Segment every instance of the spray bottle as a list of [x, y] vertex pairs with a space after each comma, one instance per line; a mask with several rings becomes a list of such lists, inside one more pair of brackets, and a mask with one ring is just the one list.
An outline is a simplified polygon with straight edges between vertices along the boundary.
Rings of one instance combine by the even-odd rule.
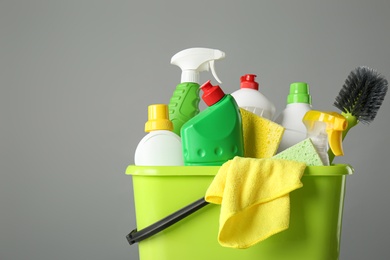
[[172, 122], [168, 118], [168, 106], [165, 104], [154, 104], [149, 106], [148, 107], [148, 120], [145, 124], [145, 132], [149, 132], [139, 143], [136, 149], [134, 159], [135, 165], [150, 166], [183, 166], [183, 160], [181, 144], [181, 139], [179, 136], [172, 132], [173, 126]]
[[210, 69], [215, 79], [220, 83], [221, 83], [215, 72], [214, 61], [225, 57], [225, 53], [219, 50], [206, 48], [189, 48], [176, 53], [171, 59], [171, 64], [176, 65], [181, 68], [182, 72], [181, 77], [181, 83], [177, 85], [175, 91], [174, 91], [169, 103], [169, 118], [173, 124], [173, 132], [180, 136], [180, 131], [183, 124], [199, 113], [199, 109], [198, 105], [200, 100], [199, 95], [199, 73], [203, 71], [207, 71]]
[[303, 122], [307, 129], [307, 137], [311, 139], [313, 143], [325, 166], [330, 165], [329, 161], [328, 152], [329, 146], [335, 156], [343, 156], [342, 139], [342, 135], [343, 131], [347, 128], [348, 123], [345, 118], [341, 114], [334, 112], [325, 112], [312, 110], [307, 112], [303, 118]]
[[200, 87], [204, 91], [202, 98], [208, 107], [196, 116], [187, 121], [183, 126], [181, 130], [182, 145], [184, 160], [184, 165], [221, 165], [236, 156], [244, 156], [243, 136], [241, 116], [239, 108], [233, 97], [229, 94], [225, 94], [218, 85], [214, 86], [208, 81]]
[[265, 97], [259, 90], [259, 84], [255, 80], [256, 75], [252, 74], [246, 74], [240, 77], [240, 88], [231, 94], [234, 98], [238, 105], [238, 106], [255, 114], [264, 118], [271, 120], [273, 119], [275, 112], [275, 108], [274, 104]]

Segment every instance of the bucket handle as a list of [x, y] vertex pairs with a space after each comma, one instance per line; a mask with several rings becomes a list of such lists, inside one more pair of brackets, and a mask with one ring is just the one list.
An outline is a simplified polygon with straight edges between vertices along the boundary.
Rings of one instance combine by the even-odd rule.
[[130, 245], [141, 241], [160, 232], [195, 212], [209, 204], [204, 198], [202, 198], [188, 205], [177, 211], [158, 221], [143, 229], [139, 231], [136, 229], [132, 230], [126, 237]]

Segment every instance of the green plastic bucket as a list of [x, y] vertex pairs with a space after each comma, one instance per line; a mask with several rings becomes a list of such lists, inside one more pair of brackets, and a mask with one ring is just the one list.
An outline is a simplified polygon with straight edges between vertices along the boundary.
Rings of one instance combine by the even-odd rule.
[[[345, 163], [331, 166], [307, 166], [302, 179], [303, 187], [290, 193], [291, 202], [290, 217], [290, 226], [287, 230], [277, 234], [247, 249], [235, 249], [222, 247], [217, 240], [220, 206], [211, 204], [199, 210], [164, 230], [140, 242], [139, 247], [140, 260], [181, 260], [218, 259], [231, 260], [235, 259], [246, 260], [258, 259], [277, 260], [300, 260], [304, 259], [327, 260], [337, 260], [339, 256], [343, 206], [344, 201], [346, 176], [353, 173], [353, 168]], [[140, 230], [158, 221], [174, 212], [203, 197], [209, 185], [218, 171], [219, 166], [158, 166], [154, 167], [129, 165], [126, 170], [126, 175], [132, 175], [137, 228]]]

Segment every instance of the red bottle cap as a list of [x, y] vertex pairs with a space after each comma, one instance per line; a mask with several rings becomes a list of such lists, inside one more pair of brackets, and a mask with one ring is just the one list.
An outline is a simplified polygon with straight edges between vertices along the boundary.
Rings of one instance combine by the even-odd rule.
[[241, 76], [240, 81], [241, 81], [240, 88], [248, 88], [258, 90], [259, 84], [255, 80], [256, 75], [252, 74], [246, 74], [243, 76]]
[[210, 80], [209, 80], [201, 86], [200, 89], [202, 89], [204, 92], [202, 96], [203, 101], [209, 106], [211, 106], [216, 103], [220, 100], [225, 96], [225, 94], [221, 88], [217, 85], [213, 86], [210, 82]]

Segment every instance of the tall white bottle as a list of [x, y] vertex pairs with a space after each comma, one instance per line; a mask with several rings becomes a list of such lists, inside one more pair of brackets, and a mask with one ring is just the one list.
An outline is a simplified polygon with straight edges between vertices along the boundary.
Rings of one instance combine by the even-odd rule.
[[136, 149], [134, 159], [135, 165], [142, 166], [180, 166], [184, 165], [182, 151], [181, 138], [173, 132], [173, 124], [168, 118], [168, 106], [165, 104], [155, 104], [148, 106], [148, 120], [145, 124], [145, 132], [149, 132], [139, 143]]
[[305, 115], [308, 111], [312, 109], [311, 102], [311, 96], [309, 90], [309, 85], [304, 82], [295, 82], [290, 85], [290, 91], [287, 97], [287, 104], [285, 109], [278, 115], [274, 121], [275, 122], [283, 126], [285, 129], [281, 142], [277, 151], [280, 152], [286, 149], [307, 138], [307, 130], [305, 125], [302, 120]]
[[255, 80], [256, 75], [252, 74], [244, 74], [240, 79], [240, 89], [235, 91], [231, 94], [239, 107], [249, 111], [262, 117], [272, 120], [275, 113], [275, 108], [274, 104], [265, 97], [259, 90], [259, 84]]

